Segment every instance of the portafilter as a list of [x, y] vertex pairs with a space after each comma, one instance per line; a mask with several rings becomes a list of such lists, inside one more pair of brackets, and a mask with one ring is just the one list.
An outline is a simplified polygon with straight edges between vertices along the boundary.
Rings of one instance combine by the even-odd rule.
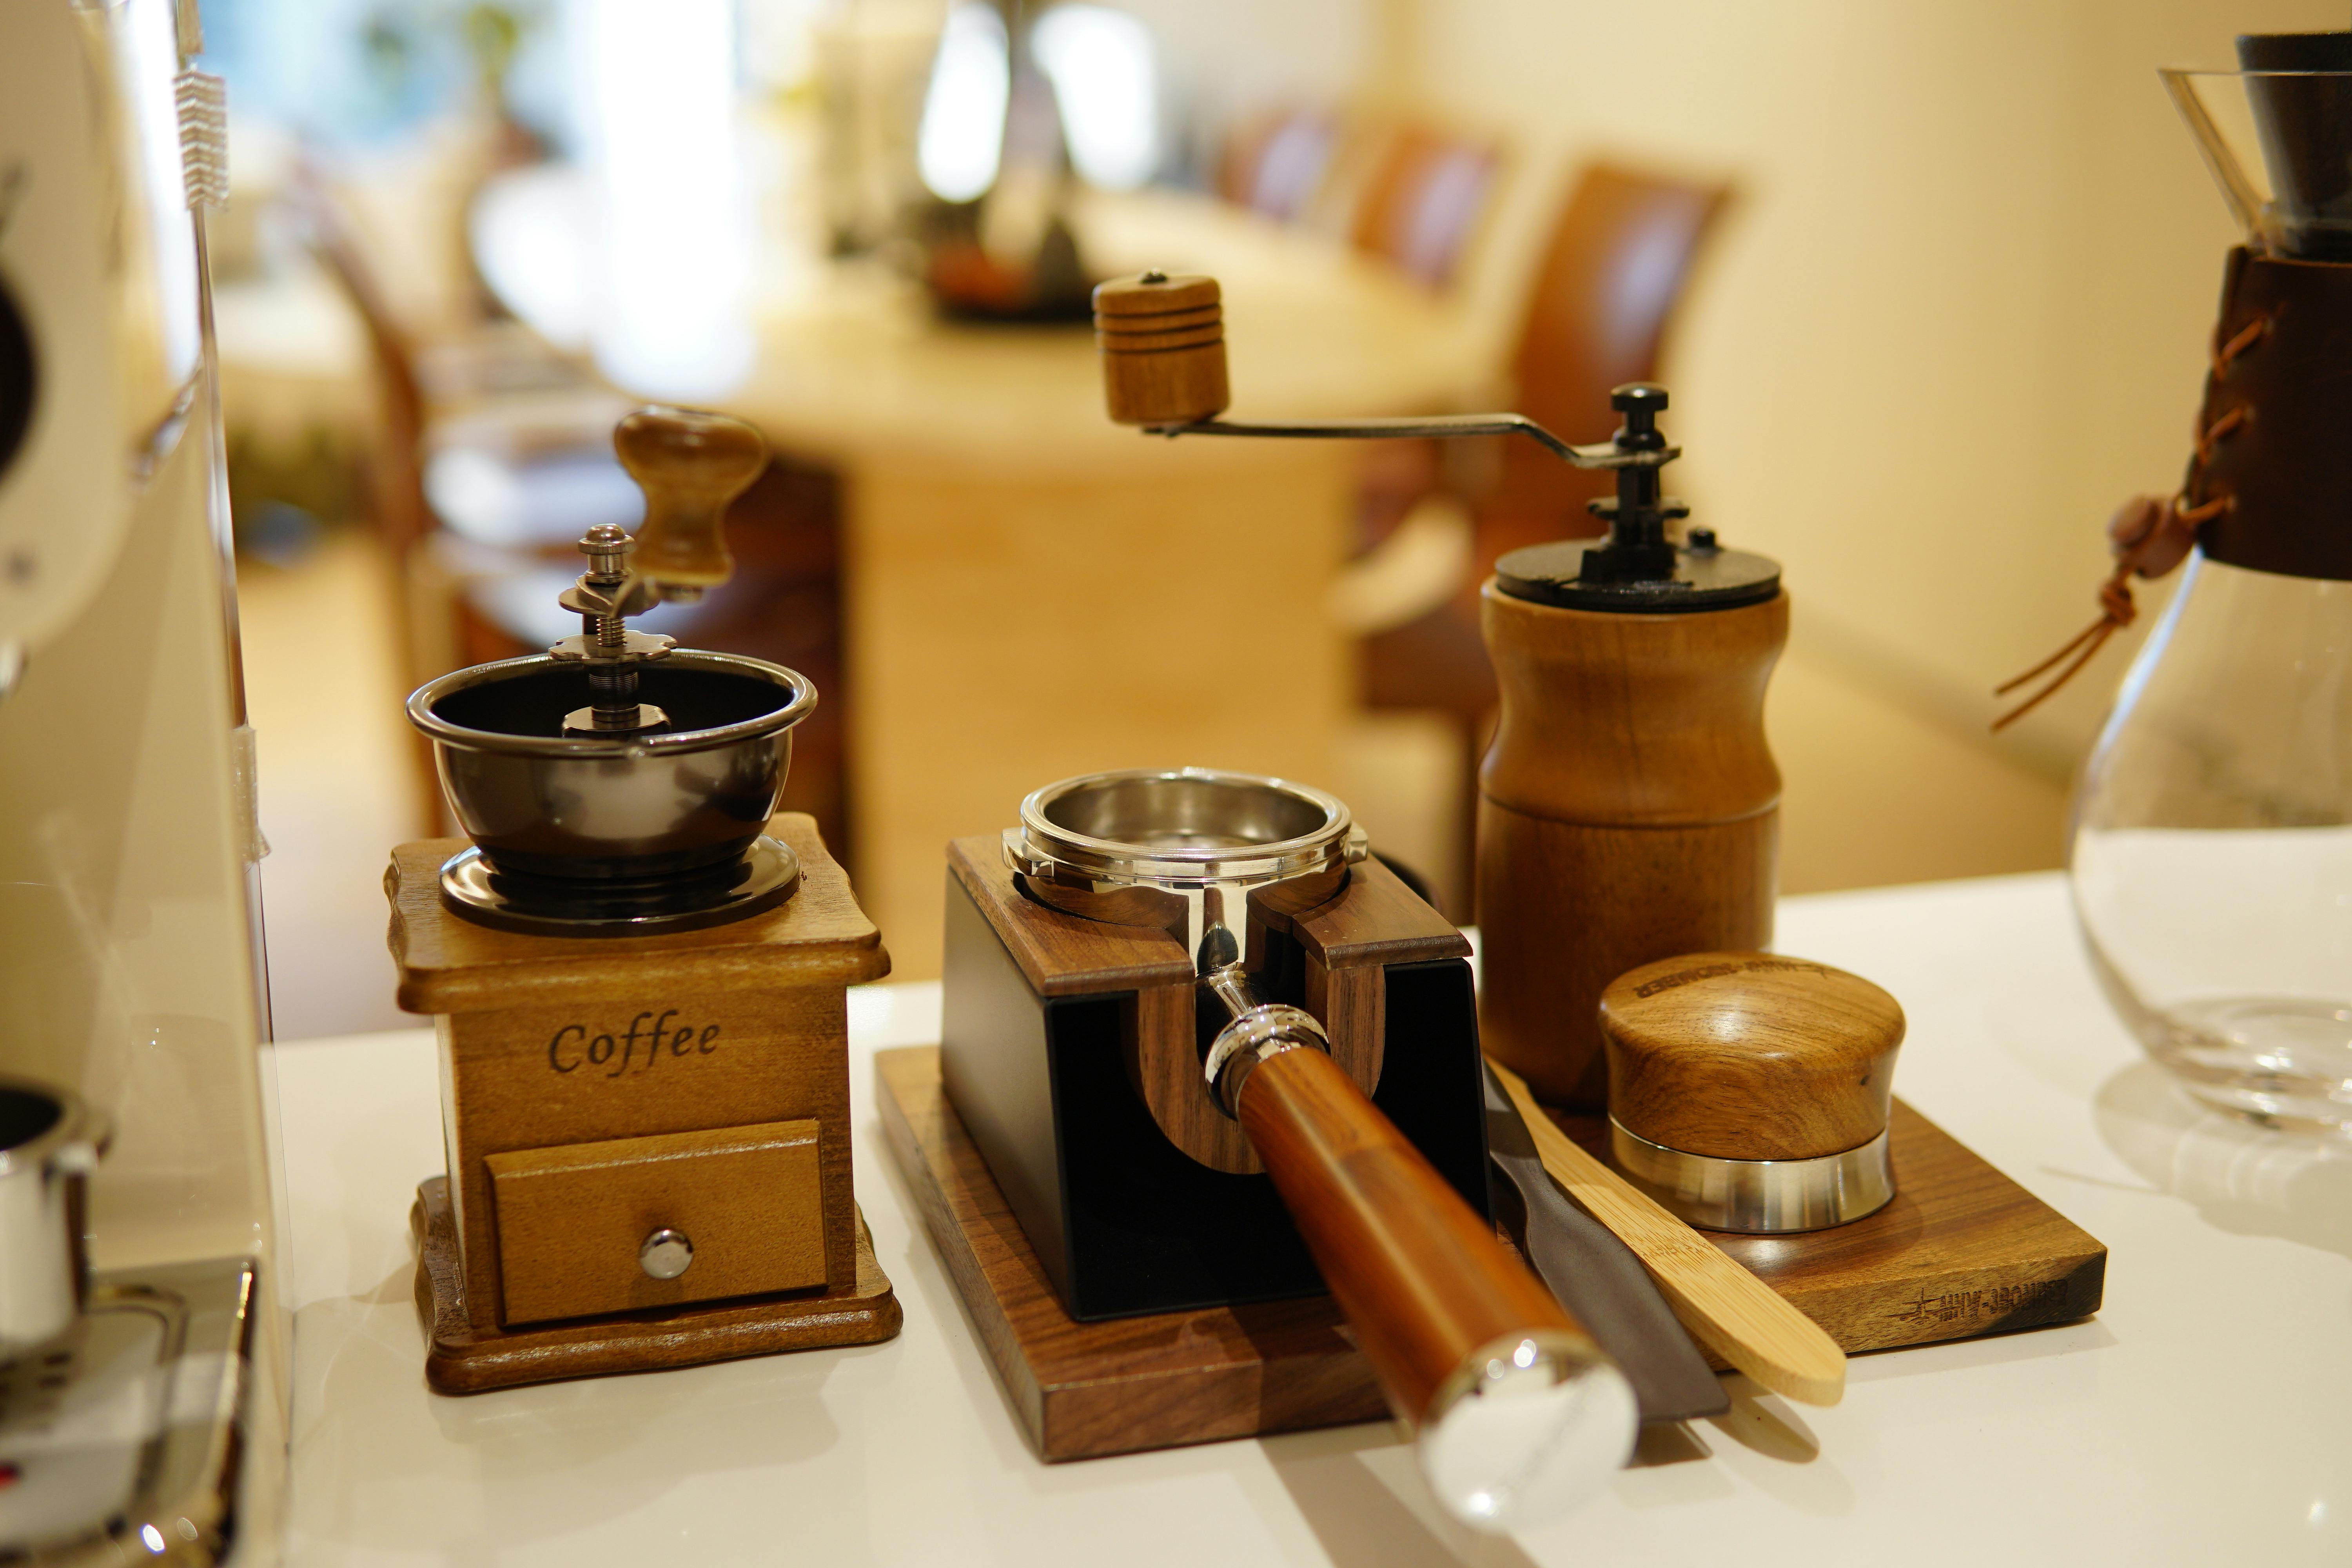
[[1203, 1061], [1201, 1092], [1243, 1126], [1377, 1375], [1394, 1413], [1414, 1434], [1423, 1470], [1442, 1502], [1465, 1522], [1487, 1530], [1515, 1529], [1566, 1510], [1600, 1484], [1630, 1452], [1638, 1417], [1631, 1385], [1581, 1328], [1332, 1058], [1323, 1026], [1304, 1009], [1268, 999], [1251, 973], [1251, 913], [1304, 914], [1337, 896], [1367, 847], [1345, 805], [1326, 793], [1280, 779], [1196, 769], [1100, 773], [1066, 780], [1031, 794], [1003, 841], [1005, 858], [1029, 897], [1076, 916], [1179, 933], [1193, 960], [1201, 1005], [1216, 1029]]

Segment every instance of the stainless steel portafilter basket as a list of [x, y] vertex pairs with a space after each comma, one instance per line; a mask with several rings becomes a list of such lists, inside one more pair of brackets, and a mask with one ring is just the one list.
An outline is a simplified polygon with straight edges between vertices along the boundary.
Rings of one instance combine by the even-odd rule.
[[1302, 914], [1338, 898], [1367, 852], [1366, 836], [1336, 797], [1289, 781], [1204, 769], [1100, 773], [1066, 780], [1031, 794], [1002, 842], [1005, 859], [1031, 898], [1076, 916], [1180, 933], [1193, 961], [1202, 1014], [1217, 1031], [1202, 1063], [1202, 1092], [1243, 1126], [1402, 1417], [1413, 1426], [1423, 1470], [1439, 1499], [1463, 1521], [1484, 1530], [1516, 1528], [1565, 1510], [1601, 1483], [1630, 1449], [1638, 1414], [1630, 1384], [1542, 1286], [1502, 1253], [1490, 1230], [1335, 1063], [1322, 1026], [1307, 1011], [1265, 998], [1248, 971], [1252, 910]]
[[814, 684], [791, 669], [742, 656], [678, 649], [635, 672], [646, 701], [660, 707], [667, 728], [602, 735], [567, 727], [567, 717], [592, 703], [591, 675], [579, 662], [540, 656], [469, 668], [429, 682], [407, 700], [409, 719], [433, 741], [438, 776], [461, 826], [474, 843], [443, 867], [443, 902], [462, 917], [501, 928], [572, 936], [625, 935], [688, 929], [740, 918], [784, 900], [799, 883], [799, 863], [789, 847], [762, 834], [789, 773], [793, 729], [816, 706]]
[[68, 1090], [28, 1079], [0, 1077], [0, 1355], [47, 1342], [68, 1328], [79, 1312], [88, 1289], [86, 1180], [103, 1151], [110, 1132], [104, 1119]]

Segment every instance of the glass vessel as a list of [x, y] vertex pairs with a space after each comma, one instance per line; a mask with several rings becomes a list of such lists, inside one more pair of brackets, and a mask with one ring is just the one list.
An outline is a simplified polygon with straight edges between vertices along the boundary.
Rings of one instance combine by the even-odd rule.
[[[2323, 455], [2248, 441], [2217, 459], [2230, 431], [2218, 416], [2262, 393], [2276, 415], [2301, 384], [2275, 345], [2237, 371], [2220, 354], [2182, 505], [2212, 511], [2175, 598], [2130, 670], [2076, 795], [2071, 864], [2075, 907], [2097, 974], [2115, 1006], [2153, 1056], [2204, 1101], [2283, 1128], [2342, 1135], [2352, 1130], [2352, 579], [2324, 541], [2345, 531], [2337, 496], [2301, 489], [2303, 468]], [[2249, 257], [2340, 265], [2352, 256], [2352, 69], [2163, 74], [2245, 232]], [[2240, 332], [2241, 281], [2260, 261], [2233, 258], [2216, 349]], [[2287, 340], [2290, 323], [2273, 318], [2237, 341]], [[2346, 267], [2340, 300], [2352, 307], [2352, 267]]]

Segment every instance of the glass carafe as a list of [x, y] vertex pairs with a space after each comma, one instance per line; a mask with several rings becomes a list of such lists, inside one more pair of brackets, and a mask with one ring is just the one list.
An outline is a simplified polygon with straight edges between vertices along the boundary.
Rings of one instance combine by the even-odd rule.
[[[2203, 1100], [2283, 1127], [2342, 1134], [2352, 1128], [2352, 396], [2329, 384], [2352, 377], [2352, 69], [2165, 74], [2247, 237], [2230, 262], [2197, 447], [2177, 508], [2200, 528], [2183, 583], [2130, 671], [2077, 794], [2071, 861], [2075, 904], [2095, 969], [2114, 1005], [2153, 1056]], [[2352, 66], [2352, 34], [2297, 38], [2286, 60]], [[2280, 39], [2243, 39], [2240, 50], [2249, 65], [2278, 62]]]

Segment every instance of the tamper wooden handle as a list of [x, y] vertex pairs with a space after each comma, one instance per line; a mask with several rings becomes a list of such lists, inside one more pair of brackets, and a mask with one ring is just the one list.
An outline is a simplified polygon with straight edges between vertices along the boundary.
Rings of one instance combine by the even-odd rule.
[[1141, 426], [1184, 425], [1209, 418], [1223, 411], [1230, 403], [1219, 284], [1207, 276], [1148, 272], [1099, 284], [1093, 296], [1097, 343], [1101, 353], [1109, 416], [1117, 423]]
[[646, 510], [631, 561], [634, 571], [660, 589], [699, 590], [726, 583], [733, 568], [721, 527], [728, 505], [760, 476], [767, 462], [767, 447], [759, 432], [746, 422], [715, 414], [653, 405], [632, 412], [617, 424], [613, 442], [620, 461], [646, 493]]
[[1639, 1424], [1632, 1385], [1559, 1303], [1324, 1051], [1301, 1047], [1261, 1057], [1238, 1087], [1236, 1111], [1396, 1413], [1414, 1432], [1420, 1467], [1442, 1502], [1465, 1522], [1492, 1531], [1536, 1523], [1579, 1503], [1626, 1459]]
[[1633, 969], [1606, 987], [1600, 1006], [1600, 1022], [1609, 1062], [1611, 1115], [1621, 1126], [1652, 1142], [1681, 1152], [1738, 1161], [1811, 1160], [1853, 1150], [1882, 1134], [1888, 1126], [1893, 1070], [1906, 1025], [1895, 998], [1864, 978], [1819, 963], [1765, 952], [1732, 952], [1685, 954]]

